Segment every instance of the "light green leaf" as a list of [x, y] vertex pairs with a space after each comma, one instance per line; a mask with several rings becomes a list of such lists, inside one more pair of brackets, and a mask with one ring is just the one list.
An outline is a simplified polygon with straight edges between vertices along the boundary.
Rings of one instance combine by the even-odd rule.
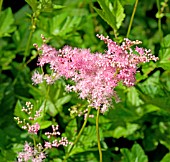
[[47, 128], [52, 125], [52, 121], [39, 121], [38, 124], [39, 124], [41, 129], [43, 129]]
[[115, 0], [113, 4], [109, 1], [98, 0], [98, 4], [99, 2], [101, 9], [102, 7], [102, 10], [95, 8], [94, 8], [96, 11], [102, 18], [103, 19], [116, 31], [119, 29], [125, 17], [124, 10], [124, 9], [122, 5], [119, 0]]
[[22, 111], [22, 107], [23, 107], [20, 101], [21, 100], [18, 100], [15, 107], [14, 114], [16, 117], [20, 117], [22, 119], [28, 119], [28, 115], [24, 112]]
[[34, 12], [37, 10], [37, 6], [38, 4], [37, 0], [25, 0], [31, 7]]
[[7, 8], [6, 10], [0, 12], [0, 37], [6, 36], [10, 36], [10, 32], [11, 33], [17, 28], [14, 26], [12, 26], [14, 22], [14, 19], [11, 8]]
[[[95, 11], [99, 14], [102, 19], [108, 23], [108, 25], [109, 25], [115, 30], [117, 30], [116, 21], [116, 19], [109, 10], [109, 9], [105, 4], [103, 7], [101, 6], [101, 8], [105, 8], [102, 10], [98, 9], [94, 7]], [[98, 4], [102, 5], [100, 3]], [[103, 5], [103, 2], [102, 3]]]
[[160, 162], [169, 162], [170, 160], [170, 153], [167, 153]]
[[140, 100], [139, 95], [135, 87], [132, 87], [128, 89], [127, 98], [130, 103], [134, 106], [138, 106], [143, 103], [141, 99]]
[[115, 14], [114, 14], [116, 18], [116, 23], [117, 29], [119, 29], [125, 17], [124, 10], [124, 9], [119, 0], [115, 0], [114, 2], [113, 11]]

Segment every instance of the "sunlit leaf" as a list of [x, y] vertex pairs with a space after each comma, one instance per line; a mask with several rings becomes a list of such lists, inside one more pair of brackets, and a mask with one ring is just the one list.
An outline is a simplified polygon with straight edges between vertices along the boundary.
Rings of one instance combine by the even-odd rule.
[[14, 19], [11, 8], [7, 8], [6, 10], [0, 12], [0, 23], [1, 21], [0, 26], [0, 37], [6, 36], [10, 36], [10, 32], [11, 33], [17, 28], [14, 26], [12, 26], [14, 22]]
[[170, 158], [170, 153], [167, 153], [160, 162], [169, 162]]

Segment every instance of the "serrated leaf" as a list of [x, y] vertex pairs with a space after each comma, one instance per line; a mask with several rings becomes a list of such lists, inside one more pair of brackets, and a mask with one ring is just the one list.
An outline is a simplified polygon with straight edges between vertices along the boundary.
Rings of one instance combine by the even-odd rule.
[[124, 10], [123, 6], [122, 5], [119, 0], [115, 0], [114, 3], [113, 11], [115, 14], [116, 19], [116, 23], [117, 29], [119, 29], [125, 17]]
[[161, 45], [161, 49], [159, 51], [159, 59], [160, 59], [158, 63], [158, 66], [164, 68], [162, 69], [169, 70], [170, 68], [170, 34], [169, 34], [163, 38]]
[[121, 162], [148, 162], [148, 159], [143, 150], [139, 144], [134, 144], [131, 150], [131, 151], [127, 149], [123, 148], [122, 150], [121, 148], [121, 152], [123, 155], [123, 157]]
[[127, 124], [126, 128], [121, 126], [119, 126], [114, 130], [112, 135], [114, 138], [127, 137], [135, 132], [139, 127], [139, 126], [140, 125], [136, 124], [127, 123]]
[[99, 2], [101, 9], [102, 7], [102, 10], [95, 8], [94, 8], [96, 11], [102, 18], [103, 19], [116, 31], [119, 29], [122, 23], [122, 22], [124, 19], [125, 18], [124, 9], [122, 5], [119, 0], [115, 0], [113, 4], [112, 3], [108, 1], [98, 0], [98, 4]]
[[77, 133], [77, 124], [76, 119], [74, 119], [70, 121], [66, 127], [66, 129], [65, 133], [68, 138], [71, 139], [75, 138], [75, 137]]
[[95, 11], [99, 14], [102, 19], [108, 23], [108, 25], [109, 25], [115, 30], [117, 30], [116, 24], [116, 20], [114, 16], [113, 16], [111, 12], [109, 12], [108, 8], [106, 9], [107, 13], [106, 13], [103, 11], [94, 7]]
[[139, 95], [135, 87], [132, 87], [128, 89], [127, 98], [130, 103], [134, 106], [138, 106], [143, 103], [141, 99], [140, 100]]
[[[70, 154], [71, 155], [79, 153], [88, 151], [90, 147], [94, 146], [94, 144], [95, 146], [97, 142], [96, 133], [96, 127], [94, 126], [89, 126], [85, 128], [78, 142], [74, 148], [72, 150]], [[102, 132], [100, 132], [101, 137], [102, 137], [102, 133], [101, 135]]]

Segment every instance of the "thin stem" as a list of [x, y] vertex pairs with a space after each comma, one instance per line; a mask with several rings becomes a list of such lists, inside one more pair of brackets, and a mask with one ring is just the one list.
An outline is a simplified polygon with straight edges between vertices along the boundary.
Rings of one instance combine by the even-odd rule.
[[25, 53], [24, 54], [23, 63], [25, 63], [27, 55], [28, 55], [30, 46], [33, 33], [33, 31], [31, 29], [28, 39], [26, 46]]
[[26, 48], [24, 54], [23, 63], [25, 63], [27, 55], [29, 54], [31, 41], [33, 34], [36, 28], [37, 16], [38, 18], [39, 14], [33, 13], [31, 19], [31, 25], [30, 29], [31, 27], [28, 39], [26, 46]]
[[100, 108], [98, 108], [96, 120], [96, 129], [98, 144], [98, 148], [99, 152], [100, 162], [102, 162], [102, 152], [101, 148], [100, 139], [99, 126], [99, 120]]
[[71, 146], [64, 159], [63, 162], [66, 162], [71, 152], [75, 145], [78, 141], [86, 125], [88, 118], [89, 115], [91, 110], [91, 107], [88, 108], [88, 112], [86, 118], [87, 119], [85, 119], [81, 129], [78, 134], [75, 140]]
[[138, 0], [136, 0], [132, 14], [129, 25], [126, 37], [128, 38], [128, 37], [130, 33], [133, 21], [135, 13], [137, 8], [138, 2]]
[[3, 0], [0, 0], [0, 13], [2, 9]]
[[[161, 41], [162, 37], [162, 31], [161, 27], [162, 29], [161, 24], [161, 17], [159, 16], [158, 21], [158, 28], [160, 39]], [[157, 2], [157, 6], [159, 15], [162, 14], [161, 13], [160, 4], [159, 0], [155, 1]]]

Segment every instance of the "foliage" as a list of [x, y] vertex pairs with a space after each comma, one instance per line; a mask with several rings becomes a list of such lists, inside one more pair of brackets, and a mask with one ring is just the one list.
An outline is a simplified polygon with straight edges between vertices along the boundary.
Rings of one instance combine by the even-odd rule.
[[[36, 65], [37, 59], [40, 54], [32, 44], [37, 43], [39, 47], [43, 43], [40, 35], [42, 34], [47, 38], [46, 43], [60, 50], [64, 45], [81, 48], [89, 48], [93, 52], [103, 52], [106, 48], [103, 42], [96, 37], [96, 34], [102, 34], [108, 36], [119, 44], [126, 36], [134, 6], [136, 0], [96, 0], [80, 1], [76, 0], [72, 1], [68, 0], [25, 0], [25, 3], [20, 4], [19, 1], [15, 1], [9, 5], [10, 0], [7, 0], [0, 4], [0, 104], [1, 111], [0, 116], [0, 161], [5, 162], [9, 162], [16, 161], [17, 156], [23, 149], [25, 141], [32, 142], [32, 136], [36, 144], [48, 140], [44, 133], [51, 132], [51, 125], [59, 125], [59, 131], [62, 132], [62, 137], [67, 137], [69, 141], [74, 143], [74, 146], [60, 147], [46, 150], [48, 155], [45, 161], [61, 162], [65, 159], [69, 162], [75, 161], [80, 162], [88, 161], [95, 162], [99, 161], [96, 133], [95, 120], [97, 112], [93, 108], [90, 113], [86, 111], [88, 103], [86, 100], [81, 100], [76, 93], [72, 92], [69, 93], [64, 90], [67, 83], [74, 85], [72, 81], [61, 78], [51, 85], [44, 83], [37, 85], [32, 84], [31, 78], [35, 70], [50, 73], [50, 69], [48, 65], [42, 69]], [[166, 1], [152, 0], [150, 1], [144, 0], [138, 2], [137, 8], [129, 35], [129, 39], [134, 40], [139, 40], [143, 42], [142, 46], [151, 49], [154, 54], [159, 57], [159, 61], [141, 64], [136, 75], [136, 82], [135, 86], [127, 88], [120, 83], [115, 89], [122, 101], [117, 104], [113, 98], [111, 109], [99, 116], [99, 123], [100, 139], [103, 156], [103, 161], [142, 162], [168, 162], [170, 158], [169, 150], [170, 150], [170, 70], [170, 18], [169, 10], [170, 2]], [[33, 136], [21, 128], [14, 119], [17, 115], [20, 119], [24, 119], [28, 122], [29, 116], [25, 113], [21, 111], [26, 102], [30, 102], [34, 105], [33, 114], [40, 109], [42, 110], [41, 115], [34, 121], [30, 121], [30, 124], [39, 123], [40, 129], [37, 135]], [[84, 114], [89, 113], [93, 118], [87, 118], [80, 137], [78, 136], [84, 121]]]

